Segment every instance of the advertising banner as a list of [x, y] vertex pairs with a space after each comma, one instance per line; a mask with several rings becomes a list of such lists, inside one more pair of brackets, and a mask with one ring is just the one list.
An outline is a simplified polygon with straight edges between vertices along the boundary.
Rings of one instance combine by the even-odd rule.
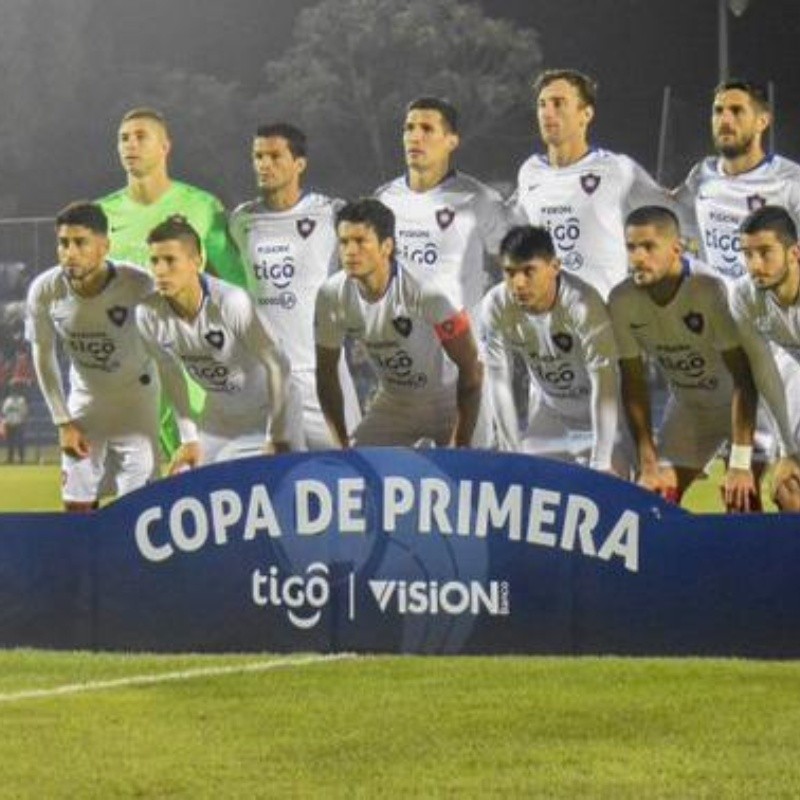
[[250, 458], [201, 469], [152, 484], [89, 516], [54, 514], [0, 515], [0, 644], [158, 651], [342, 651], [419, 653], [686, 654], [798, 657], [800, 647], [800, 518], [793, 515], [692, 515], [629, 483], [583, 468], [527, 456], [475, 451], [378, 449]]

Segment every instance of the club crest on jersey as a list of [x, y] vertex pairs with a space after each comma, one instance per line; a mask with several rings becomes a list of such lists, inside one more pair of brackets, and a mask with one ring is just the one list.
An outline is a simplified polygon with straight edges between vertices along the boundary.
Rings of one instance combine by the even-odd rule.
[[296, 227], [299, 234], [303, 239], [309, 238], [316, 226], [316, 221], [307, 217], [296, 221]]
[[564, 353], [569, 353], [573, 346], [573, 337], [565, 332], [553, 334], [552, 339], [555, 345]]
[[696, 334], [700, 334], [703, 330], [704, 326], [704, 319], [701, 313], [695, 312], [690, 312], [683, 317], [683, 320], [689, 330]]
[[593, 173], [589, 173], [580, 176], [580, 183], [584, 192], [589, 195], [593, 194], [598, 187], [601, 181], [601, 177], [598, 175]]
[[437, 223], [442, 230], [448, 229], [455, 217], [455, 210], [445, 207], [436, 211], [436, 219]]
[[392, 324], [396, 331], [402, 336], [407, 338], [410, 334], [412, 330], [412, 322], [410, 318], [401, 316], [392, 320]]
[[110, 321], [115, 325], [119, 327], [123, 326], [128, 316], [128, 309], [122, 306], [113, 306], [107, 310], [107, 315]]
[[746, 199], [748, 210], [752, 212], [761, 208], [765, 206], [767, 202], [765, 198], [757, 194], [746, 197]]
[[213, 347], [220, 350], [224, 344], [224, 333], [220, 330], [209, 330], [204, 336], [205, 340]]

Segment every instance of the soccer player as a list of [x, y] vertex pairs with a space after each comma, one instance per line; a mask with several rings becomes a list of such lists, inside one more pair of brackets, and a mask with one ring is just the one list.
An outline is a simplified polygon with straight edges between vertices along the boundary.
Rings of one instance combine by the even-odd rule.
[[[501, 449], [527, 452], [571, 461], [580, 460], [599, 470], [611, 472], [618, 418], [617, 351], [608, 312], [598, 292], [575, 276], [562, 272], [549, 231], [540, 227], [521, 226], [512, 228], [500, 244], [500, 255], [505, 281], [491, 289], [483, 300], [481, 319], [489, 380], [497, 422]], [[528, 423], [520, 441], [518, 415], [512, 391], [512, 355], [518, 354], [527, 369], [532, 385], [538, 389], [531, 401]], [[615, 460], [618, 474], [627, 474], [620, 452]]]
[[202, 242], [204, 259], [203, 264], [211, 274], [238, 285], [245, 285], [244, 270], [237, 250], [229, 234], [224, 207], [218, 199], [204, 190], [171, 178], [167, 169], [172, 143], [166, 121], [159, 111], [149, 108], [134, 108], [124, 115], [119, 125], [117, 145], [120, 162], [127, 175], [126, 186], [98, 200], [109, 220], [112, 256], [143, 265], [148, 263], [147, 235], [158, 224], [173, 214], [183, 214], [198, 233]]
[[522, 221], [548, 228], [553, 238], [563, 269], [576, 274], [607, 298], [611, 288], [626, 277], [626, 260], [623, 222], [627, 213], [638, 206], [650, 204], [669, 204], [668, 194], [630, 157], [590, 146], [588, 137], [596, 106], [596, 84], [590, 77], [571, 69], [545, 70], [534, 83], [539, 132], [547, 152], [533, 154], [521, 166], [518, 173], [516, 199], [517, 216]]
[[407, 105], [403, 133], [403, 142], [407, 173], [376, 190], [375, 195], [394, 212], [396, 223], [397, 257], [424, 279], [432, 278], [441, 286], [457, 307], [471, 310], [476, 308], [491, 280], [492, 255], [496, 255], [500, 241], [509, 227], [508, 214], [499, 193], [472, 177], [455, 169], [453, 159], [460, 142], [457, 111], [449, 102], [435, 97], [420, 97]]
[[[58, 265], [39, 275], [29, 287], [26, 310], [26, 335], [32, 346], [33, 360], [39, 384], [58, 432], [62, 464], [62, 495], [66, 511], [86, 511], [96, 508], [102, 491], [113, 485], [119, 495], [142, 486], [157, 475], [158, 375], [135, 326], [135, 307], [154, 289], [151, 277], [137, 266], [108, 261], [108, 221], [100, 205], [79, 201], [64, 208], [56, 217]], [[58, 340], [69, 360], [69, 391], [65, 392], [57, 358]]]
[[[307, 144], [304, 132], [286, 122], [258, 127], [252, 145], [252, 160], [260, 197], [237, 207], [231, 217], [231, 231], [247, 267], [248, 289], [255, 300], [258, 313], [269, 323], [291, 363], [293, 376], [302, 394], [304, 435], [307, 449], [316, 450], [336, 447], [320, 407], [316, 388], [313, 328], [314, 303], [319, 286], [338, 267], [334, 215], [341, 202], [314, 192], [303, 191], [302, 182], [307, 166]], [[348, 428], [352, 428], [361, 416], [352, 379], [343, 358], [339, 375], [344, 395]]]
[[[317, 384], [321, 406], [338, 445], [413, 445], [423, 440], [432, 440], [438, 445], [468, 446], [471, 442], [480, 405], [482, 370], [466, 310], [458, 307], [434, 282], [420, 280], [395, 260], [394, 214], [379, 200], [368, 198], [346, 204], [337, 214], [336, 225], [339, 253], [343, 270], [327, 279], [318, 292], [315, 314]], [[379, 376], [378, 392], [356, 430], [347, 430], [337, 369], [342, 345], [347, 336], [362, 341]]]
[[[747, 357], [741, 346], [736, 326], [729, 312], [725, 286], [710, 274], [703, 274], [683, 256], [676, 214], [664, 207], [653, 206], [636, 209], [627, 218], [624, 232], [632, 276], [613, 289], [608, 302], [618, 347], [622, 402], [638, 453], [639, 483], [676, 502], [724, 442], [733, 439], [723, 497], [729, 509], [746, 511], [757, 508], [758, 501], [751, 460], [757, 394]], [[656, 446], [644, 358], [652, 357], [667, 383], [669, 397]]]
[[[684, 184], [675, 191], [684, 230], [693, 239], [700, 241], [704, 260], [730, 288], [734, 280], [744, 275], [746, 270], [741, 248], [739, 228], [745, 217], [752, 211], [768, 203], [786, 208], [796, 222], [800, 221], [800, 165], [777, 155], [767, 155], [762, 139], [773, 119], [765, 91], [757, 85], [739, 80], [732, 80], [715, 87], [712, 106], [711, 131], [717, 155], [705, 159], [693, 167]], [[800, 393], [800, 366], [781, 349], [776, 352], [776, 362], [790, 394]], [[770, 422], [759, 408], [756, 439], [760, 458], [774, 448]]]
[[[777, 397], [768, 401], [769, 408], [775, 408], [777, 403], [788, 404], [789, 428], [778, 432], [783, 456], [795, 455], [800, 443], [800, 400], [795, 393], [786, 394], [777, 368], [770, 342], [796, 363], [800, 361], [800, 248], [796, 224], [787, 210], [776, 206], [763, 206], [746, 217], [741, 227], [741, 249], [749, 274], [734, 282], [731, 294], [732, 312], [739, 326], [743, 344], [749, 356], [759, 387], [777, 387]], [[785, 458], [778, 462], [773, 480], [775, 502], [783, 510], [800, 511], [800, 495], [796, 459]], [[784, 416], [779, 413], [774, 416], [779, 427]]]
[[[149, 262], [157, 290], [137, 309], [137, 322], [148, 349], [156, 359], [167, 395], [174, 405], [182, 443], [170, 465], [171, 473], [203, 464], [265, 452], [284, 452], [302, 447], [287, 361], [256, 311], [247, 291], [202, 273], [201, 238], [184, 217], [176, 215], [156, 226], [147, 237], [150, 250]], [[206, 391], [206, 403], [197, 425], [191, 416], [183, 369]]]
[[763, 138], [773, 119], [765, 91], [755, 84], [738, 80], [732, 80], [715, 87], [711, 119], [711, 131], [717, 155], [706, 158], [694, 166], [683, 184], [675, 190], [684, 233], [700, 241], [704, 260], [728, 283], [746, 273], [740, 242], [740, 225], [749, 213], [766, 204], [785, 207], [796, 222], [800, 221], [800, 165], [780, 156], [765, 153]]
[[[199, 234], [203, 247], [203, 268], [207, 265], [211, 273], [238, 285], [245, 285], [244, 271], [237, 249], [229, 235], [224, 208], [218, 199], [201, 189], [171, 178], [168, 171], [168, 160], [172, 145], [166, 121], [158, 111], [148, 108], [135, 108], [123, 115], [118, 132], [118, 153], [127, 177], [128, 185], [98, 200], [109, 220], [112, 256], [143, 265], [148, 263], [147, 235], [157, 225], [174, 213], [183, 214]], [[160, 440], [162, 448], [168, 457], [174, 454], [179, 442], [177, 430], [168, 408], [162, 408]], [[189, 383], [189, 391], [193, 409], [199, 413], [205, 397], [197, 386]]]

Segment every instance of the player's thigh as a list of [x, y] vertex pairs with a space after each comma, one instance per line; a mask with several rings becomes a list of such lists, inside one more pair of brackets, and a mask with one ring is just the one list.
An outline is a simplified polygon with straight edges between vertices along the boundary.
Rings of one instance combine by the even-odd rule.
[[665, 464], [699, 472], [729, 438], [731, 427], [731, 414], [730, 407], [703, 409], [692, 408], [678, 403], [670, 402], [665, 411], [663, 423], [658, 433], [658, 441], [660, 460]]

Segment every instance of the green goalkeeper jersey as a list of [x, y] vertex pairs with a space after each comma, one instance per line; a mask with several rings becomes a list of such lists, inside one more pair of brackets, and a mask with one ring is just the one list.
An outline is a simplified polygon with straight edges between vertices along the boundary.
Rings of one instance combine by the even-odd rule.
[[173, 214], [182, 214], [197, 231], [203, 244], [206, 265], [210, 272], [226, 281], [241, 286], [245, 286], [245, 273], [236, 247], [228, 232], [226, 213], [220, 201], [208, 192], [179, 181], [172, 181], [169, 189], [159, 200], [150, 204], [142, 204], [132, 199], [125, 187], [98, 200], [109, 220], [109, 234], [111, 246], [110, 257], [116, 260], [131, 262], [146, 267], [149, 260], [146, 239], [152, 229]]

